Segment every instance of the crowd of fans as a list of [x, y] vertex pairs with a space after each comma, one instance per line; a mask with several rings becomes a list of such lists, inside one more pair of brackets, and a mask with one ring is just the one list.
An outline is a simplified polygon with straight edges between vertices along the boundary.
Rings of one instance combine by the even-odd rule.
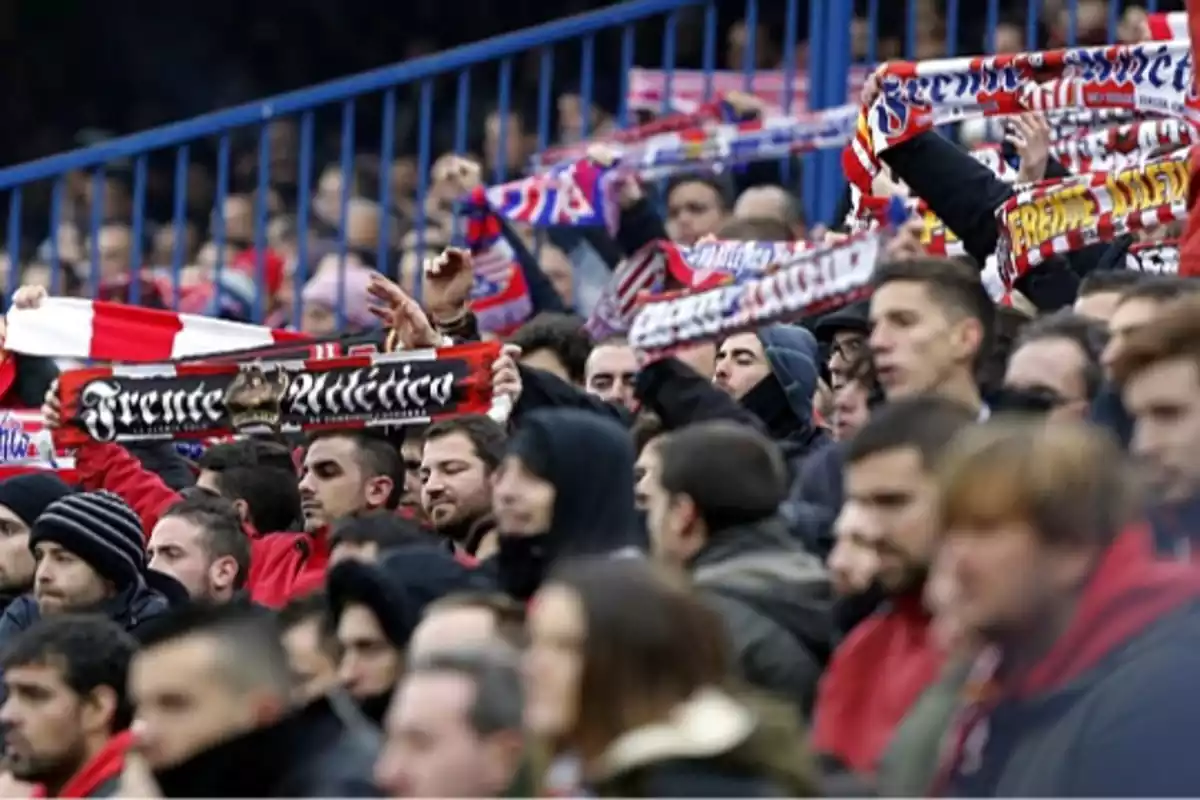
[[[766, 326], [649, 359], [620, 335], [594, 340], [582, 324], [578, 253], [611, 265], [653, 241], [839, 239], [806, 222], [774, 164], [765, 172], [678, 175], [660, 189], [631, 177], [620, 188], [617, 234], [564, 239], [511, 229], [537, 314], [506, 338], [491, 371], [491, 395], [508, 400], [508, 420], [466, 414], [390, 431], [326, 430], [305, 438], [266, 434], [211, 444], [189, 461], [170, 442], [86, 443], [74, 452], [75, 485], [49, 469], [0, 480], [0, 727], [0, 794], [11, 797], [668, 796], [1191, 796], [1200, 785], [1187, 731], [1200, 706], [1188, 631], [1200, 625], [1200, 575], [1193, 564], [1200, 479], [1200, 301], [1195, 280], [1123, 270], [1129, 236], [1052, 259], [1018, 280], [1009, 306], [992, 302], [975, 260], [926, 254], [917, 222], [900, 227], [875, 266], [869, 299], [814, 318]], [[55, 279], [43, 252], [24, 266], [15, 308], [37, 308], [55, 290], [122, 300], [136, 283], [140, 302], [252, 320], [255, 299], [243, 282], [264, 263], [267, 322], [332, 340], [405, 350], [481, 339], [471, 305], [472, 257], [453, 247], [454, 202], [502, 164], [519, 174], [538, 145], [525, 117], [487, 114], [479, 159], [446, 153], [434, 163], [424, 209], [414, 209], [415, 164], [359, 154], [348, 177], [335, 160], [315, 178], [311, 225], [295, 224], [297, 127], [273, 122], [269, 225], [256, 230], [254, 163], [220, 209], [202, 169], [189, 184], [187, 228], [162, 224], [131, 271], [130, 195], [121, 175], [104, 180], [106, 221], [91, 240], [83, 232], [97, 182], [72, 178], [55, 248], [67, 270]], [[884, 152], [890, 185], [922, 198], [974, 255], [996, 250], [994, 211], [1014, 190], [937, 132], [928, 131]], [[38, 407], [48, 429], [65, 424], [52, 360], [5, 352], [11, 374], [0, 407]], [[1056, 168], [1031, 121], [1017, 152], [1034, 179]], [[580, 139], [577, 95], [559, 97], [559, 141]], [[167, 279], [180, 235], [187, 258], [181, 280]], [[392, 181], [394, 208], [378, 207], [378, 182]], [[301, 226], [312, 268], [296, 266]], [[1080, 0], [1081, 23], [1107, 8]], [[222, 242], [208, 240], [212, 215], [222, 220]], [[598, 110], [589, 130], [614, 124]]]

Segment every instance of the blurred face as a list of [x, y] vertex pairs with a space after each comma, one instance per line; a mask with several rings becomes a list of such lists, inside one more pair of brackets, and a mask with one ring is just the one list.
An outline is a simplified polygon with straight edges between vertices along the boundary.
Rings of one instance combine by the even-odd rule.
[[721, 343], [718, 349], [715, 369], [713, 375], [714, 384], [728, 393], [736, 399], [740, 400], [761, 381], [772, 373], [762, 345], [757, 336], [752, 333], [731, 335]]
[[845, 467], [846, 498], [836, 523], [837, 539], [857, 548], [874, 547], [878, 563], [878, 578], [884, 589], [894, 596], [919, 588], [924, 582], [934, 551], [936, 530], [931, 518], [937, 490], [932, 479], [927, 473], [916, 448], [902, 448], [871, 455]]
[[12, 592], [26, 589], [33, 584], [35, 565], [34, 557], [29, 548], [29, 527], [7, 507], [0, 505], [0, 590]]
[[500, 163], [501, 131], [505, 131], [503, 144], [505, 155], [503, 162], [510, 170], [522, 166], [523, 132], [520, 117], [511, 113], [503, 118], [499, 113], [493, 112], [487, 116], [485, 128], [485, 155], [489, 165], [494, 166]]
[[1049, 617], [1058, 600], [1083, 580], [1088, 567], [1085, 557], [1040, 545], [1031, 526], [1019, 521], [981, 525], [956, 525], [946, 529], [944, 545], [955, 582], [955, 621], [968, 632], [992, 640], [1029, 630]]
[[238, 568], [234, 559], [228, 556], [214, 559], [207, 549], [205, 531], [198, 525], [180, 517], [169, 516], [160, 519], [154, 528], [148, 544], [149, 568], [171, 576], [186, 588], [190, 597], [198, 599], [226, 599], [231, 595]]
[[1106, 370], [1110, 370], [1113, 363], [1126, 345], [1129, 337], [1133, 332], [1142, 328], [1154, 321], [1162, 305], [1160, 301], [1144, 298], [1130, 299], [1117, 306], [1109, 320], [1109, 329], [1110, 337], [1102, 355], [1102, 363]]
[[738, 198], [733, 209], [733, 216], [739, 219], [773, 219], [786, 224], [788, 223], [787, 205], [788, 199], [783, 191], [775, 187], [756, 187], [745, 190]]
[[1073, 309], [1077, 314], [1106, 323], [1110, 321], [1119, 303], [1120, 292], [1097, 292], [1083, 296], [1079, 296], [1074, 303]]
[[405, 480], [404, 489], [400, 502], [400, 507], [419, 516], [423, 515], [423, 510], [421, 496], [421, 466], [423, 451], [423, 443], [417, 439], [408, 439], [402, 444], [401, 454], [405, 469]]
[[671, 240], [679, 244], [690, 246], [703, 236], [715, 233], [726, 216], [720, 196], [714, 188], [703, 183], [695, 182], [688, 182], [677, 185], [668, 197], [668, 217], [666, 223], [666, 228]]
[[868, 390], [859, 381], [852, 381], [842, 386], [835, 394], [833, 413], [833, 434], [838, 441], [848, 441], [869, 419]]
[[375, 782], [393, 797], [495, 797], [504, 795], [519, 765], [521, 755], [520, 732], [509, 731], [480, 735], [470, 721], [477, 690], [470, 678], [460, 673], [428, 671], [409, 676], [399, 686], [385, 719], [385, 740], [374, 770]]
[[1200, 449], [1200, 370], [1194, 362], [1182, 358], [1160, 362], [1140, 371], [1127, 381], [1122, 393], [1125, 406], [1134, 420], [1134, 432], [1131, 450], [1147, 467], [1162, 498], [1168, 501], [1181, 501], [1193, 496], [1200, 484], [1200, 464], [1195, 455]]
[[282, 635], [282, 642], [287, 654], [298, 700], [304, 704], [325, 694], [338, 684], [337, 664], [323, 645], [322, 620], [316, 616], [289, 627]]
[[1011, 353], [1004, 380], [1005, 387], [1028, 391], [1039, 391], [1055, 398], [1055, 408], [1051, 415], [1056, 418], [1082, 418], [1088, 413], [1089, 407], [1085, 377], [1087, 364], [1085, 355], [1075, 343], [1065, 338], [1048, 338], [1028, 342]]
[[365, 606], [356, 604], [346, 608], [338, 621], [337, 636], [342, 653], [338, 671], [340, 681], [353, 698], [364, 699], [383, 694], [392, 688], [400, 676], [402, 667], [401, 654], [386, 637], [375, 615]]
[[539, 255], [539, 265], [543, 273], [550, 281], [556, 293], [569, 309], [575, 305], [573, 266], [568, 256], [560, 249], [551, 245], [544, 245]]
[[[59, 783], [75, 773], [89, 756], [89, 739], [107, 733], [105, 729], [115, 705], [115, 695], [111, 689], [100, 689], [83, 699], [67, 685], [59, 669], [42, 665], [26, 665], [7, 669], [3, 677], [7, 697], [0, 709], [0, 723], [4, 727], [6, 762], [13, 776], [23, 781]], [[101, 701], [101, 692], [107, 695]]]
[[420, 468], [422, 505], [434, 528], [443, 530], [466, 526], [486, 515], [491, 509], [492, 497], [489, 472], [485, 463], [479, 458], [475, 446], [466, 434], [457, 432], [424, 441]]
[[638, 370], [636, 357], [632, 348], [624, 344], [606, 344], [595, 347], [589, 355], [585, 368], [585, 387], [588, 393], [601, 397], [605, 401], [630, 408], [634, 399], [633, 387]]
[[366, 477], [360, 463], [357, 443], [349, 437], [332, 436], [314, 440], [305, 454], [302, 476], [299, 485], [305, 529], [312, 532], [358, 511], [383, 507], [392, 489], [390, 478], [380, 476]]
[[506, 534], [531, 536], [548, 532], [552, 524], [556, 491], [554, 485], [530, 471], [518, 457], [510, 455], [505, 458], [496, 473], [493, 488], [493, 513], [499, 529]]
[[100, 275], [101, 280], [109, 280], [118, 278], [129, 273], [131, 252], [131, 239], [129, 230], [123, 226], [112, 225], [101, 227], [96, 238], [95, 245], [99, 261]]
[[972, 358], [979, 344], [978, 323], [970, 320], [952, 320], [934, 303], [923, 285], [908, 281], [894, 281], [877, 288], [871, 299], [870, 312], [872, 331], [869, 340], [879, 382], [890, 399], [934, 391], [957, 372], [970, 371]]
[[526, 700], [525, 711], [525, 725], [533, 735], [543, 740], [553, 741], [568, 736], [577, 724], [580, 686], [583, 668], [583, 650], [586, 634], [584, 609], [574, 592], [564, 586], [551, 584], [542, 588], [531, 605], [529, 621], [530, 645], [526, 653], [524, 664]]
[[661, 453], [657, 442], [653, 442], [644, 449], [637, 462], [638, 473], [635, 491], [646, 512], [646, 522], [649, 535], [651, 553], [653, 557], [665, 563], [680, 566], [686, 564], [702, 547], [704, 540], [693, 533], [695, 517], [691, 504], [684, 499], [673, 496], [661, 485]]
[[41, 614], [48, 615], [92, 608], [114, 594], [114, 590], [109, 583], [101, 578], [92, 567], [75, 555], [56, 543], [40, 541], [34, 551], [35, 569], [34, 592]]
[[312, 301], [303, 304], [301, 319], [301, 331], [314, 337], [325, 337], [337, 333], [337, 317], [333, 308], [323, 303]]
[[849, 368], [854, 364], [865, 354], [867, 347], [867, 338], [864, 334], [852, 331], [838, 331], [834, 336], [829, 358], [829, 366], [831, 381], [831, 387], [835, 390], [839, 389], [847, 381]]
[[260, 692], [238, 691], [225, 673], [231, 668], [218, 653], [218, 643], [209, 637], [193, 635], [140, 650], [135, 656], [130, 668], [129, 691], [136, 710], [134, 728], [142, 751], [151, 769], [161, 769], [178, 764], [216, 744], [273, 721], [285, 711], [287, 699]]
[[495, 613], [489, 609], [481, 607], [465, 606], [434, 609], [428, 612], [414, 631], [407, 648], [408, 657], [414, 661], [441, 652], [450, 651], [483, 649], [498, 643], [497, 622]]
[[235, 196], [226, 198], [223, 210], [226, 240], [233, 248], [246, 248], [252, 246], [254, 239], [254, 213], [253, 204], [250, 198], [245, 196]]

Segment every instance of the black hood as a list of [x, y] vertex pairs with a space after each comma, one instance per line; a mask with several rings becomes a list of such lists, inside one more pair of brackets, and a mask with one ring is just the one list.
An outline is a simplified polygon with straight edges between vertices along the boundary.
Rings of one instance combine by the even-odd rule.
[[527, 468], [554, 486], [556, 491], [551, 527], [541, 543], [556, 555], [597, 555], [643, 545], [634, 503], [633, 471], [635, 456], [629, 432], [617, 423], [588, 412], [572, 409], [550, 409], [532, 413], [524, 417], [510, 445], [510, 452], [521, 458]]

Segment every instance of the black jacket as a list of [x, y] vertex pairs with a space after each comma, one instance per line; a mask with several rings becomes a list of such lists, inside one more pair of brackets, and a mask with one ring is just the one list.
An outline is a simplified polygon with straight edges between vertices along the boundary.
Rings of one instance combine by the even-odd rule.
[[362, 722], [352, 707], [342, 708], [337, 700], [321, 698], [273, 725], [255, 730], [215, 746], [174, 767], [157, 772], [154, 776], [165, 797], [374, 797], [380, 795], [372, 783], [372, 772], [379, 748], [378, 733]]
[[831, 586], [823, 562], [797, 545], [781, 519], [771, 518], [754, 524], [734, 527], [710, 534], [710, 541], [688, 565], [695, 585], [726, 622], [743, 677], [753, 686], [793, 702], [805, 715], [811, 710], [819, 678], [833, 648], [834, 636]]
[[[160, 593], [141, 583], [108, 600], [95, 610], [135, 634], [140, 626], [167, 611], [169, 606], [167, 599]], [[26, 593], [11, 602], [0, 616], [0, 648], [11, 641], [16, 635], [29, 628], [40, 619], [40, 611], [33, 593]]]

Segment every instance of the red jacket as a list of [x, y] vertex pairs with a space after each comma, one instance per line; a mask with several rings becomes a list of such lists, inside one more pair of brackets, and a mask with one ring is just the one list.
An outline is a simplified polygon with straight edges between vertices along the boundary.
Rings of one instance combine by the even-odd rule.
[[[251, 533], [251, 564], [246, 586], [254, 602], [274, 608], [281, 607], [292, 599], [322, 587], [329, 558], [328, 536], [323, 532], [314, 535], [292, 532], [261, 534]], [[156, 523], [168, 507], [180, 499], [180, 495], [165, 484], [158, 475], [144, 468], [139, 460], [120, 445], [89, 443], [77, 449], [76, 464], [82, 485], [88, 490], [109, 490], [122, 497], [140, 517], [147, 542]]]
[[[1179, 271], [1180, 275], [1190, 277], [1200, 276], [1200, 211], [1197, 207], [1200, 197], [1200, 146], [1193, 146], [1190, 155], [1190, 167], [1191, 177], [1189, 188], [1188, 216], [1184, 235], [1181, 244]], [[1197, 48], [1200, 43], [1200, 0], [1187, 0], [1188, 29], [1191, 43], [1193, 65], [1197, 64]]]
[[814, 712], [814, 748], [819, 753], [832, 756], [856, 773], [873, 774], [896, 728], [919, 697], [939, 676], [945, 658], [934, 642], [930, 630], [931, 619], [917, 593], [897, 600], [890, 610], [878, 613], [860, 623], [837, 649], [819, 685]]
[[[87, 798], [101, 790], [107, 783], [119, 780], [124, 766], [124, 756], [132, 741], [132, 737], [129, 731], [122, 731], [112, 737], [98, 753], [64, 784], [57, 796], [63, 798]], [[39, 785], [34, 792], [34, 797], [47, 797], [45, 788]], [[115, 792], [106, 792], [102, 796], [109, 796]]]

